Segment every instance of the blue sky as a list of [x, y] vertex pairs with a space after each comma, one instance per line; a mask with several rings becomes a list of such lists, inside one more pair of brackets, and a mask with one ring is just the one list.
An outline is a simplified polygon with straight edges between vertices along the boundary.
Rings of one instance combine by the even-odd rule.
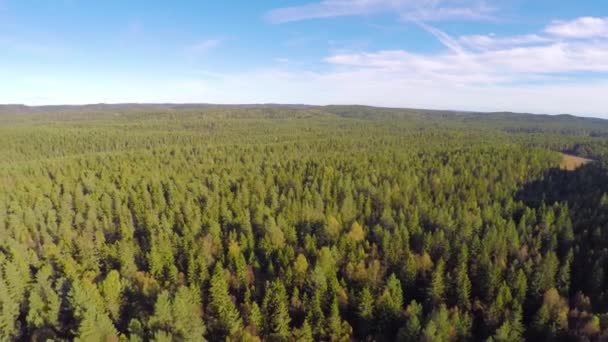
[[186, 1], [0, 0], [0, 103], [60, 104], [140, 102], [363, 104], [383, 106], [491, 111], [502, 110], [545, 113], [566, 113], [608, 117], [608, 2], [597, 0], [560, 1], [538, 0], [376, 0]]

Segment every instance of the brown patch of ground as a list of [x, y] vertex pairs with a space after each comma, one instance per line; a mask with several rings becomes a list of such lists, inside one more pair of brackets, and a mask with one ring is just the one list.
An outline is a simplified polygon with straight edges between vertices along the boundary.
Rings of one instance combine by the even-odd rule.
[[584, 165], [593, 161], [593, 160], [576, 156], [562, 153], [562, 160], [560, 164], [560, 168], [564, 170], [572, 171]]

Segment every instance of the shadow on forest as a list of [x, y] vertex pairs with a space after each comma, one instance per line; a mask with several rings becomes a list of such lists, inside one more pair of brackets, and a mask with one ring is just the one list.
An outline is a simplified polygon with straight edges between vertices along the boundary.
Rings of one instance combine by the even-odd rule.
[[563, 170], [558, 168], [552, 168], [545, 172], [539, 179], [526, 184], [516, 193], [516, 199], [522, 201], [528, 206], [532, 208], [536, 208], [540, 207], [542, 203], [549, 205], [559, 202], [566, 202], [571, 209], [585, 209], [584, 206], [588, 206], [593, 203], [599, 204], [604, 193], [608, 192], [608, 170], [599, 162], [594, 162], [582, 166], [572, 171]]
[[[569, 294], [571, 299], [579, 291], [591, 297], [595, 311], [604, 311], [607, 307], [608, 303], [603, 293], [604, 283], [595, 281], [596, 263], [602, 259], [598, 258], [608, 246], [607, 234], [601, 232], [608, 222], [608, 186], [608, 169], [599, 162], [594, 162], [582, 166], [573, 171], [569, 171], [556, 168], [548, 170], [538, 179], [524, 185], [516, 194], [516, 199], [522, 201], [525, 205], [538, 211], [543, 206], [549, 207], [557, 203], [565, 203], [568, 208], [568, 216], [571, 222], [574, 236], [565, 238], [573, 243], [573, 259], [570, 268], [571, 276], [569, 280]], [[527, 306], [537, 308], [541, 303], [537, 302]], [[564, 253], [557, 253], [561, 260], [565, 257]], [[597, 283], [597, 286], [591, 285]]]

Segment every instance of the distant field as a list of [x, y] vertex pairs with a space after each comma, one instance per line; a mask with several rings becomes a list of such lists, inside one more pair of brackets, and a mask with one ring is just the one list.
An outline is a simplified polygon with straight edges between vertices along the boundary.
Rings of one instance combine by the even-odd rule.
[[563, 169], [570, 171], [574, 170], [584, 165], [593, 161], [593, 160], [576, 156], [572, 155], [564, 154], [562, 152], [562, 161], [560, 164], [560, 168]]

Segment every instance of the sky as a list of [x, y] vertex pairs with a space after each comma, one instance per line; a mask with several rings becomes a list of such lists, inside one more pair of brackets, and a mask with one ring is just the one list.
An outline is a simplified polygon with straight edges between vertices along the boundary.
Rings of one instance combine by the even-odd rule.
[[227, 103], [356, 104], [397, 107], [486, 111], [511, 111], [556, 114], [564, 113], [608, 118], [608, 0], [555, 1], [551, 0], [275, 0], [238, 1], [184, 0], [179, 1], [135, 0], [0, 0], [0, 103], [21, 103], [30, 105], [143, 102], [204, 103]]

